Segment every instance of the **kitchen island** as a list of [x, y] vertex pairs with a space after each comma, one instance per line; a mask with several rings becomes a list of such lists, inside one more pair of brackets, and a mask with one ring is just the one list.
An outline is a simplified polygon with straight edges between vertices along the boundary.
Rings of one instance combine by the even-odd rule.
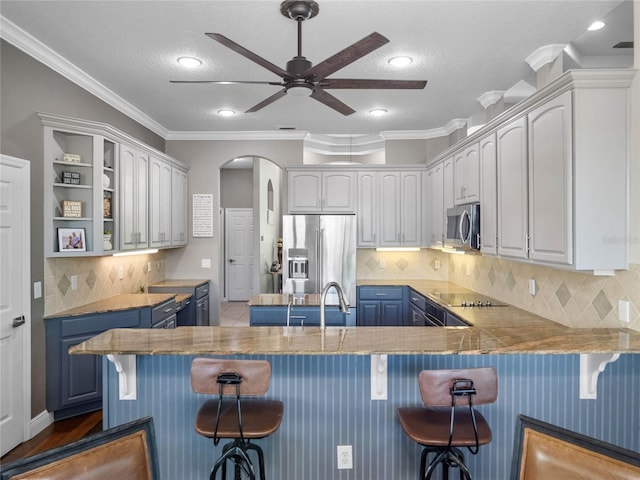
[[[190, 369], [192, 359], [204, 355], [268, 359], [272, 365], [272, 380], [267, 396], [283, 400], [286, 410], [280, 430], [260, 443], [264, 448], [269, 478], [349, 478], [388, 479], [417, 477], [420, 450], [402, 432], [396, 418], [397, 407], [420, 403], [417, 378], [420, 370], [494, 365], [499, 375], [499, 395], [496, 404], [480, 407], [494, 430], [494, 440], [475, 456], [468, 455], [468, 464], [476, 479], [508, 479], [516, 416], [521, 413], [634, 450], [640, 449], [640, 412], [634, 399], [640, 398], [640, 332], [621, 329], [572, 329], [555, 324], [551, 326], [459, 327], [428, 328], [408, 327], [328, 327], [324, 332], [316, 327], [181, 327], [171, 331], [113, 329], [72, 348], [73, 355], [104, 354], [104, 428], [108, 428], [146, 415], [154, 416], [163, 479], [205, 479], [221, 449], [194, 432], [193, 424], [198, 407], [208, 397], [191, 392]], [[596, 399], [580, 399], [581, 354], [622, 354], [599, 375]], [[336, 445], [353, 445], [354, 470], [337, 472]], [[370, 373], [375, 366], [383, 366], [386, 376], [384, 399], [378, 396]], [[135, 365], [135, 380], [133, 388], [116, 370], [127, 370], [126, 361]], [[106, 360], [106, 355], [113, 355], [119, 367]]]

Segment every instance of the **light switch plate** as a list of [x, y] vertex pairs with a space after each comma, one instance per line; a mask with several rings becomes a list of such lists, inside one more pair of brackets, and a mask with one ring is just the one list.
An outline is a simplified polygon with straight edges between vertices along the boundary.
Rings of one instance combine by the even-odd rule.
[[620, 300], [618, 303], [618, 307], [619, 319], [621, 322], [628, 323], [630, 322], [629, 313], [629, 303], [628, 301]]
[[42, 284], [39, 280], [38, 282], [35, 282], [33, 286], [33, 291], [34, 299], [37, 299], [42, 297]]
[[211, 259], [207, 258], [203, 258], [202, 260], [201, 258], [201, 268], [211, 268]]
[[531, 278], [533, 279], [529, 279], [529, 292], [531, 295], [535, 295], [536, 293], [536, 284], [535, 279]]

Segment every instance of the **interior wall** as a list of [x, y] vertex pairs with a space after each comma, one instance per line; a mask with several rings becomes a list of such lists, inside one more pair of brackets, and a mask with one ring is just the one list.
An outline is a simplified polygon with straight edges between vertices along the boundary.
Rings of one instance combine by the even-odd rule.
[[331, 155], [308, 151], [305, 150], [303, 160], [304, 165], [318, 165], [333, 162], [350, 162], [367, 165], [384, 164], [385, 162], [385, 154], [384, 150], [360, 155], [361, 154], [345, 155]]
[[[43, 128], [36, 112], [47, 112], [106, 123], [161, 151], [165, 148], [164, 139], [18, 49], [4, 40], [0, 40], [0, 137], [0, 153], [31, 161], [31, 167], [31, 282], [43, 282], [43, 293], [57, 287], [45, 283], [45, 267], [43, 237], [44, 153]], [[35, 417], [46, 409], [45, 358], [44, 297], [31, 300], [31, 417]], [[59, 268], [73, 268], [73, 258], [58, 262]], [[86, 267], [100, 269], [98, 258], [85, 262]]]
[[[259, 254], [256, 259], [258, 263], [256, 278], [259, 284], [253, 291], [263, 293], [274, 293], [274, 284], [270, 270], [272, 262], [277, 259], [277, 242], [281, 234], [281, 207], [280, 202], [282, 169], [272, 162], [263, 158], [257, 158], [254, 162], [254, 174], [257, 184], [255, 189], [259, 200], [254, 210], [258, 212], [259, 222], [255, 222], [255, 217], [253, 223], [259, 225], [258, 239], [259, 245]], [[273, 189], [273, 209], [271, 213], [267, 213], [267, 195], [269, 181]]]
[[425, 164], [427, 160], [426, 152], [427, 152], [426, 139], [419, 139], [415, 140], [385, 140], [386, 160], [386, 164], [396, 165]]
[[221, 171], [220, 191], [221, 201], [221, 208], [253, 208], [254, 191], [253, 190], [253, 169], [227, 169], [223, 168]]
[[[190, 233], [188, 248], [168, 251], [166, 255], [166, 273], [168, 278], [193, 278], [210, 280], [210, 325], [219, 325], [219, 305], [223, 290], [221, 238], [220, 209], [220, 167], [233, 158], [245, 156], [263, 157], [282, 167], [289, 165], [302, 165], [303, 151], [303, 140], [255, 141], [202, 141], [174, 140], [166, 143], [167, 153], [190, 166], [188, 190], [190, 197], [194, 194], [213, 194], [213, 236], [193, 238]], [[211, 268], [201, 268], [201, 258], [211, 259]], [[190, 199], [189, 204], [189, 232], [192, 232], [192, 207]]]
[[630, 90], [631, 100], [631, 125], [630, 146], [631, 150], [630, 161], [630, 220], [629, 245], [630, 261], [637, 265], [640, 265], [640, 0], [635, 0], [634, 5], [634, 66], [636, 70], [636, 74]]

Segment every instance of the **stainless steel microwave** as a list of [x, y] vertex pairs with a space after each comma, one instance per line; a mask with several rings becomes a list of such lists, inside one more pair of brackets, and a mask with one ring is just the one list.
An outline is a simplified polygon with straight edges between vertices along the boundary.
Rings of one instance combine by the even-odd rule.
[[469, 203], [471, 204], [460, 205], [453, 208], [447, 209], [446, 236], [445, 243], [445, 247], [470, 250], [480, 250], [480, 203]]

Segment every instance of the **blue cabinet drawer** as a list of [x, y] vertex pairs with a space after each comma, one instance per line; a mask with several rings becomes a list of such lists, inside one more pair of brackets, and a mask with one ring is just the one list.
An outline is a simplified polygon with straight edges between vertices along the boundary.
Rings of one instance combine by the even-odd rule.
[[403, 290], [407, 287], [397, 286], [362, 286], [358, 288], [358, 295], [360, 300], [378, 300], [382, 301], [391, 300], [403, 300]]
[[[250, 309], [250, 326], [286, 326], [287, 322], [287, 307], [281, 306], [270, 307], [252, 306]], [[320, 322], [320, 314], [319, 307], [311, 307], [293, 306], [290, 311], [289, 326], [319, 326]], [[355, 320], [351, 322], [351, 316], [355, 317], [355, 308], [351, 308], [351, 314], [347, 315], [340, 312], [338, 306], [330, 306], [326, 308], [326, 326], [346, 326], [355, 325]]]
[[176, 304], [174, 299], [172, 299], [154, 308], [152, 312], [152, 320], [151, 324], [152, 328], [157, 325], [169, 318], [176, 315]]
[[425, 297], [421, 294], [412, 289], [409, 289], [409, 299], [410, 303], [414, 305], [423, 312], [427, 311], [426, 310], [427, 301]]
[[[74, 317], [66, 317], [59, 320], [60, 324], [60, 334], [62, 338], [75, 336], [88, 333], [93, 333], [97, 334], [109, 329], [116, 328], [134, 328], [140, 326], [140, 317], [138, 311], [128, 311], [124, 312], [113, 312], [105, 314], [85, 315]], [[56, 320], [47, 320], [53, 325]]]

